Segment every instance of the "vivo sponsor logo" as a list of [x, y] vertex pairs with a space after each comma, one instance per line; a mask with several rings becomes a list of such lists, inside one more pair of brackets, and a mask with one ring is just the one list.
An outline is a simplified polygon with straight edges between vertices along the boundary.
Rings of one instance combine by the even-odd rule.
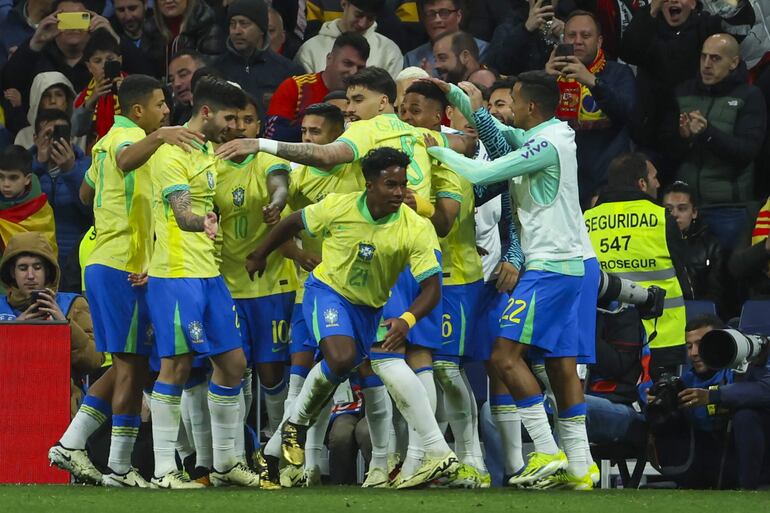
[[535, 141], [534, 138], [523, 145], [528, 149], [521, 154], [522, 158], [527, 159], [535, 155], [550, 145], [546, 140]]

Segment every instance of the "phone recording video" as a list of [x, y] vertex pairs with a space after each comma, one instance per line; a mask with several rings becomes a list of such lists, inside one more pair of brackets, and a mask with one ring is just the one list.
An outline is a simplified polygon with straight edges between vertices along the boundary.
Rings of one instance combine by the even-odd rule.
[[555, 56], [558, 57], [565, 57], [574, 55], [574, 44], [561, 43], [556, 47]]

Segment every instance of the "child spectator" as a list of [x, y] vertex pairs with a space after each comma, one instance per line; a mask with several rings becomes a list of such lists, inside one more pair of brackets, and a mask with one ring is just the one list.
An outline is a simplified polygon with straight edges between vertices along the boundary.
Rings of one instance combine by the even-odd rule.
[[0, 254], [2, 254], [10, 238], [18, 233], [34, 231], [43, 233], [56, 254], [57, 249], [53, 211], [48, 203], [46, 194], [42, 193], [38, 178], [32, 172], [32, 157], [22, 146], [12, 145], [5, 148], [0, 154]]
[[95, 31], [84, 49], [83, 60], [91, 75], [91, 79], [85, 89], [81, 91], [75, 101], [75, 110], [72, 117], [72, 125], [73, 135], [77, 137], [87, 135], [89, 143], [88, 148], [97, 140], [106, 134], [113, 125], [115, 115], [121, 113], [120, 106], [118, 101], [117, 90], [126, 74], [122, 71], [118, 71], [117, 75], [109, 76], [110, 66], [109, 62], [116, 62], [122, 64], [121, 50], [119, 44], [111, 34], [105, 30]]

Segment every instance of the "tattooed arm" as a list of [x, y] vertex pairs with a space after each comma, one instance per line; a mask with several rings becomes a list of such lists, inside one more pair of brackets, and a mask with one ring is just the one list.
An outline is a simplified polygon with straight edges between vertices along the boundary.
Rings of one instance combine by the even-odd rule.
[[184, 231], [197, 232], [205, 232], [209, 238], [214, 239], [216, 235], [218, 224], [216, 213], [209, 212], [204, 216], [197, 215], [192, 212], [190, 190], [177, 190], [168, 194], [167, 198], [172, 208], [176, 222], [180, 229]]
[[299, 164], [328, 168], [339, 164], [353, 162], [356, 156], [352, 148], [346, 143], [338, 141], [323, 145], [308, 143], [291, 143], [281, 142], [264, 139], [236, 139], [218, 147], [216, 153], [219, 158], [229, 160], [263, 151]]

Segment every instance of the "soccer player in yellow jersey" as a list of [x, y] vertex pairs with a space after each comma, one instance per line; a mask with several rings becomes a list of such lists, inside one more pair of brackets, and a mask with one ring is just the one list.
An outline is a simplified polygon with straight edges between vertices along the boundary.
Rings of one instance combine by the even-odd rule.
[[152, 167], [153, 197], [153, 216], [156, 240], [149, 270], [148, 303], [155, 332], [156, 349], [161, 360], [160, 372], [152, 393], [153, 436], [155, 459], [153, 483], [162, 488], [190, 487], [194, 484], [176, 467], [175, 446], [179, 429], [181, 393], [196, 354], [210, 357], [213, 369], [209, 385], [208, 402], [211, 418], [213, 467], [209, 477], [213, 485], [259, 486], [259, 477], [238, 460], [235, 451], [235, 433], [242, 428], [239, 421], [241, 382], [246, 367], [235, 305], [216, 264], [214, 256], [214, 241], [218, 228], [217, 216], [213, 211], [218, 168], [211, 143], [222, 143], [229, 130], [235, 129], [237, 112], [246, 106], [245, 93], [238, 87], [218, 78], [204, 77], [199, 80], [194, 91], [193, 116], [187, 126], [204, 134], [206, 142], [189, 152], [166, 144], [156, 152]]
[[[92, 164], [81, 187], [80, 195], [86, 205], [93, 203], [96, 233], [93, 250], [85, 266], [86, 293], [91, 307], [97, 350], [112, 353], [112, 368], [91, 386], [83, 404], [60, 441], [48, 452], [51, 462], [80, 478], [110, 486], [147, 487], [147, 483], [131, 465], [131, 455], [139, 427], [143, 387], [148, 377], [147, 362], [151, 347], [148, 310], [145, 295], [146, 272], [149, 264], [152, 243], [151, 200], [151, 183], [147, 161], [163, 142], [185, 146], [201, 136], [183, 127], [161, 127], [169, 113], [161, 83], [146, 75], [132, 75], [123, 81], [118, 93], [124, 115], [117, 116], [111, 130], [94, 145]], [[111, 447], [108, 461], [109, 472], [103, 475], [89, 462], [85, 449], [86, 440], [110, 414], [112, 419]]]
[[[457, 460], [445, 441], [433, 416], [423, 415], [430, 406], [425, 395], [411, 393], [420, 383], [403, 358], [405, 340], [415, 323], [434, 308], [440, 300], [440, 266], [436, 256], [438, 243], [433, 226], [402, 203], [408, 182], [405, 174], [410, 158], [394, 148], [378, 148], [367, 154], [362, 163], [367, 188], [363, 193], [331, 194], [318, 203], [304, 208], [281, 221], [246, 261], [250, 273], [263, 273], [268, 255], [279, 246], [304, 229], [311, 235], [324, 234], [323, 259], [306, 281], [303, 311], [324, 357], [321, 363], [311, 370], [282, 430], [282, 453], [288, 462], [297, 465], [303, 463], [305, 434], [339, 383], [366, 358], [370, 359], [374, 370], [382, 380], [409, 424], [415, 428], [424, 441], [427, 456], [424, 464], [411, 476], [403, 476], [396, 486], [400, 488], [409, 488], [455, 472]], [[408, 266], [421, 287], [419, 295], [399, 317], [385, 319], [382, 324], [388, 330], [381, 338], [377, 333], [383, 307], [396, 280]]]
[[[258, 280], [250, 281], [244, 267], [245, 258], [276, 222], [286, 202], [290, 164], [282, 159], [262, 152], [237, 161], [217, 160], [217, 183], [215, 202], [219, 209], [222, 238], [219, 268], [236, 305], [248, 368], [243, 381], [245, 407], [241, 413], [245, 419], [251, 405], [251, 368], [256, 365], [265, 400], [270, 429], [275, 433], [282, 418], [286, 389], [283, 377], [288, 351], [289, 330], [297, 282], [297, 274], [293, 262], [278, 253], [271, 255], [266, 274]], [[253, 99], [247, 98], [246, 108], [238, 112], [237, 125], [231, 137], [256, 137], [260, 128], [257, 106]], [[237, 436], [237, 451], [242, 457], [243, 445], [242, 429]]]

